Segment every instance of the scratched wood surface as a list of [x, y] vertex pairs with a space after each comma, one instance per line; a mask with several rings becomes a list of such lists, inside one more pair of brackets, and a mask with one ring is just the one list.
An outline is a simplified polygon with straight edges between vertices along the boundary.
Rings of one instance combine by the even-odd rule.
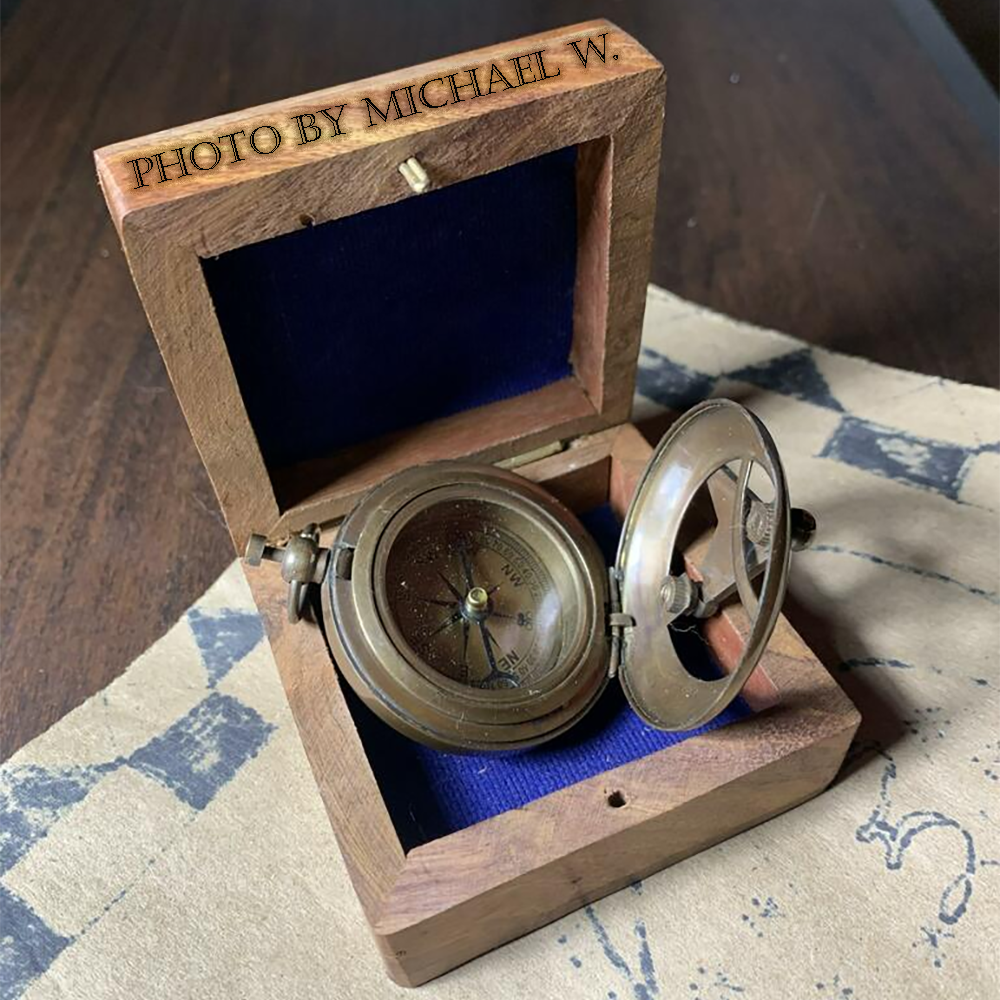
[[350, 5], [248, 0], [237, 7], [180, 0], [172, 4], [24, 0], [5, 14], [2, 78], [2, 351], [0, 375], [2, 458], [2, 674], [0, 678], [0, 756], [5, 757], [117, 675], [211, 583], [233, 555], [231, 544], [147, 326], [94, 178], [90, 150], [117, 140], [344, 82], [519, 35], [608, 14], [662, 60], [670, 77], [652, 278], [679, 294], [751, 321], [784, 329], [818, 344], [918, 370], [995, 386], [998, 377], [995, 159], [888, 0], [759, 0], [676, 4], [555, 2], [547, 5], [473, 5], [446, 0], [421, 10], [397, 0]]

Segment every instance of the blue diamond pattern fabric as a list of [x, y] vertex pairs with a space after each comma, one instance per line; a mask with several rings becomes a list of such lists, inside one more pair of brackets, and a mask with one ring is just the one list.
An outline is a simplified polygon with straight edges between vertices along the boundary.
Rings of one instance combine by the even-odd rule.
[[716, 379], [671, 359], [651, 348], [644, 347], [641, 352], [637, 376], [637, 392], [667, 409], [681, 412], [708, 398], [712, 392]]
[[748, 382], [772, 392], [788, 395], [812, 404], [840, 412], [844, 409], [840, 402], [834, 397], [825, 378], [818, 369], [812, 349], [802, 348], [765, 361], [727, 372], [727, 377], [733, 380]]
[[846, 415], [819, 455], [901, 483], [938, 492], [954, 500], [958, 499], [965, 476], [975, 455], [993, 452], [995, 445], [981, 445], [965, 446], [906, 433], [897, 428], [887, 427]]
[[200, 651], [212, 688], [226, 676], [233, 666], [251, 652], [263, 638], [263, 628], [259, 615], [225, 609], [215, 612], [204, 612], [194, 607], [188, 614], [187, 619]]
[[45, 925], [24, 901], [0, 885], [0, 1000], [13, 1000], [21, 995], [29, 983], [47, 969], [52, 962], [71, 942]]
[[[995, 897], [1000, 885], [1000, 827], [997, 823], [1000, 606], [1000, 394], [810, 349], [788, 337], [728, 320], [650, 288], [635, 414], [652, 417], [720, 391], [734, 392], [764, 418], [781, 451], [793, 502], [813, 509], [820, 523], [815, 546], [795, 556], [789, 612], [862, 712], [864, 722], [842, 772], [824, 794], [731, 840], [578, 910], [421, 988], [428, 1000], [576, 997], [715, 1000], [814, 997], [818, 1000], [910, 1000], [914, 997], [986, 997], [1000, 994], [993, 944], [1000, 934]], [[220, 997], [379, 1000], [394, 994], [356, 900], [239, 565], [234, 564], [176, 626], [114, 682], [0, 766], [0, 1000]], [[467, 824], [474, 840], [481, 816], [582, 775], [657, 744], [610, 694], [574, 736], [528, 760], [424, 755], [420, 748], [380, 736], [370, 754], [401, 842], [412, 852], [434, 852], [436, 837]], [[610, 554], [617, 526], [607, 509], [588, 519]], [[516, 824], [505, 848], [516, 858], [524, 834]], [[559, 839], [556, 823], [529, 836]], [[715, 736], [738, 738], [735, 718]], [[630, 802], [622, 821], [645, 821]], [[575, 876], [571, 859], [552, 879]]]
[[84, 798], [89, 790], [103, 774], [118, 765], [114, 762], [95, 766], [75, 766], [52, 768], [29, 764], [21, 767], [9, 767], [0, 774], [0, 875], [12, 867], [67, 809]]
[[229, 782], [244, 763], [258, 753], [274, 728], [254, 710], [232, 697], [213, 692], [164, 732], [136, 751], [128, 759], [128, 765], [153, 778], [171, 790], [184, 802], [196, 809], [204, 809], [220, 789]]

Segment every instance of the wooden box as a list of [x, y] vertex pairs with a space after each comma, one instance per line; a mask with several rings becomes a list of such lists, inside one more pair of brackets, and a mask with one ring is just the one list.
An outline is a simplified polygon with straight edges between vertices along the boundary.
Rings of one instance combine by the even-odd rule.
[[[362, 493], [396, 470], [441, 457], [508, 460], [580, 512], [605, 507], [621, 518], [651, 448], [629, 423], [648, 272], [664, 95], [664, 70], [638, 43], [608, 22], [593, 22], [117, 144], [95, 153], [99, 178], [179, 399], [240, 553], [253, 531], [278, 539], [309, 522], [320, 522], [328, 538]], [[306, 753], [361, 903], [393, 980], [412, 986], [811, 797], [832, 780], [858, 723], [857, 712], [783, 617], [748, 687], [738, 722], [679, 738], [604, 769], [578, 740], [586, 775], [481, 820], [417, 836], [404, 826], [383, 758], [396, 737], [342, 686], [317, 624], [285, 624], [285, 588], [274, 565], [248, 572]], [[738, 657], [744, 620], [735, 610], [714, 619], [705, 634], [724, 670]]]

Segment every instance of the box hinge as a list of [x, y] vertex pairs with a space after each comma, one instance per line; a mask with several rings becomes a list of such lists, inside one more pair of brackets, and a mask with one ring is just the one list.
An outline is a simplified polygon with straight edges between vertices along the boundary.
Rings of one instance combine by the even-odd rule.
[[566, 442], [558, 440], [538, 447], [521, 454], [494, 463], [497, 468], [509, 470], [546, 458], [563, 451], [566, 447]]
[[620, 578], [617, 568], [613, 566], [608, 568], [609, 584], [609, 599], [608, 622], [610, 641], [609, 677], [614, 678], [617, 674], [624, 658], [627, 654], [627, 647], [625, 643], [624, 629], [635, 626], [635, 621], [633, 617], [622, 612], [620, 601]]

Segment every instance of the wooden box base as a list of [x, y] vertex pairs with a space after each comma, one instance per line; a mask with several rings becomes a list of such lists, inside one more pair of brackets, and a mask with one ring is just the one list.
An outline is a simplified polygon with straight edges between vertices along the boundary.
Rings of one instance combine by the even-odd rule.
[[[418, 985], [535, 928], [788, 809], [819, 793], [834, 777], [861, 717], [783, 616], [743, 696], [753, 713], [743, 721], [696, 736], [404, 852], [318, 627], [307, 622], [291, 628], [285, 621], [285, 589], [275, 565], [247, 571], [313, 773], [354, 885], [391, 977], [402, 985]], [[572, 508], [583, 512], [608, 503], [621, 518], [652, 448], [631, 424], [577, 440], [568, 450], [520, 468], [519, 473], [543, 484]], [[740, 649], [741, 611], [720, 615], [705, 633], [723, 669], [733, 662]]]

